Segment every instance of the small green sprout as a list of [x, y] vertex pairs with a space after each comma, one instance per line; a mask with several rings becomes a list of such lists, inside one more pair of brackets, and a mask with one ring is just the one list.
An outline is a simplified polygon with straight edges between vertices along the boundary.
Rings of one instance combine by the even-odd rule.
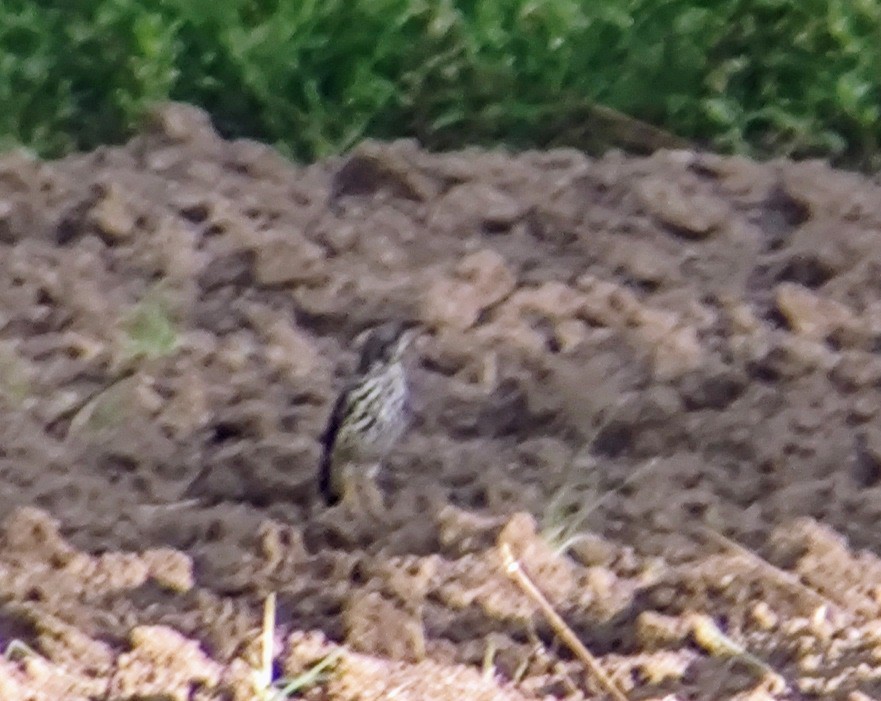
[[125, 338], [124, 345], [125, 356], [130, 359], [156, 359], [170, 355], [177, 347], [179, 340], [168, 301], [155, 291], [151, 291], [135, 306], [124, 323]]

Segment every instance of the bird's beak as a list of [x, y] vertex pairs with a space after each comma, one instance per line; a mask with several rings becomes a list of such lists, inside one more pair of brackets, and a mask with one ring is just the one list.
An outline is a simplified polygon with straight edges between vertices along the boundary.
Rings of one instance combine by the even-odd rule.
[[402, 351], [408, 348], [418, 337], [422, 335], [423, 330], [421, 326], [415, 325], [404, 330], [399, 341], [399, 346]]
[[359, 332], [351, 341], [352, 346], [357, 349], [362, 349], [370, 333], [371, 329], [368, 327]]

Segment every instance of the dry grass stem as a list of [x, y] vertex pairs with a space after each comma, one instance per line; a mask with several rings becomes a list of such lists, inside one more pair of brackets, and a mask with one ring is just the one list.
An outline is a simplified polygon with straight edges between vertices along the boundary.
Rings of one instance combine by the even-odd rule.
[[485, 680], [491, 680], [495, 675], [495, 657], [497, 650], [495, 642], [491, 639], [487, 639], [482, 662], [482, 675]]
[[803, 582], [795, 575], [776, 566], [771, 563], [757, 553], [719, 532], [705, 525], [700, 525], [700, 532], [709, 539], [744, 556], [761, 569], [767, 572], [771, 577], [788, 586], [801, 592], [819, 604], [833, 608], [837, 608], [836, 603]]
[[501, 544], [501, 551], [506, 573], [540, 609], [556, 633], [595, 677], [599, 680], [602, 686], [618, 701], [629, 701], [627, 696], [617, 687], [609, 675], [603, 670], [598, 661], [580, 640], [553, 607], [537, 586], [524, 571], [519, 563], [514, 557], [509, 545]]
[[772, 680], [774, 688], [782, 692], [788, 687], [784, 677], [779, 672], [724, 633], [710, 616], [703, 614], [692, 614], [689, 618], [689, 624], [693, 638], [698, 645], [709, 654], [718, 657], [725, 657], [741, 661]]
[[270, 693], [272, 685], [272, 667], [274, 656], [274, 638], [276, 615], [276, 596], [274, 592], [268, 595], [264, 601], [261, 635], [261, 666], [253, 671], [253, 678], [256, 695], [261, 699], [271, 699], [275, 696]]

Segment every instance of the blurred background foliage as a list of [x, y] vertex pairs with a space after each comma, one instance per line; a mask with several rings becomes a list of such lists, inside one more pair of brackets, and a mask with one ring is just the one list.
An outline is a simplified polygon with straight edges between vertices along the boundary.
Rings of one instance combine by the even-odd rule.
[[573, 146], [593, 151], [622, 142], [621, 126], [597, 118], [596, 106], [637, 119], [703, 147], [758, 156], [822, 156], [853, 167], [877, 168], [881, 119], [881, 4], [876, 0], [266, 0], [68, 0], [60, 4], [35, 0], [3, 0], [0, 17], [0, 147], [22, 144], [47, 157], [127, 138], [152, 102], [169, 99], [191, 102], [208, 110], [222, 134], [267, 140], [299, 160], [309, 161], [345, 150], [363, 138], [417, 137], [430, 149], [501, 143], [516, 147]]

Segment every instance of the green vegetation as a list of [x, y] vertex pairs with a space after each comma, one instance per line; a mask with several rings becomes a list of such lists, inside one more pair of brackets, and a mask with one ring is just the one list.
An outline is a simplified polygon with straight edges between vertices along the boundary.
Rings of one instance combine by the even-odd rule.
[[876, 166], [881, 117], [881, 4], [874, 0], [431, 0], [72, 0], [61, 3], [7, 0], [0, 7], [0, 136], [7, 143], [22, 143], [47, 156], [126, 138], [152, 101], [172, 98], [207, 108], [223, 134], [269, 140], [297, 158], [309, 160], [345, 149], [364, 137], [418, 136], [431, 149], [500, 141], [516, 146], [572, 145], [588, 149], [622, 139], [595, 117], [594, 104], [609, 107], [688, 139], [723, 150], [757, 154], [825, 155], [854, 165]]
[[0, 403], [5, 402], [16, 408], [20, 408], [31, 394], [30, 370], [26, 360], [18, 353], [14, 343], [4, 342], [0, 344]]
[[114, 374], [104, 385], [62, 412], [54, 421], [70, 418], [69, 432], [74, 432], [85, 426], [95, 430], [121, 426], [126, 420], [125, 407], [131, 400], [132, 383], [128, 382], [145, 362], [155, 361], [169, 356], [178, 348], [179, 338], [170, 302], [159, 284], [151, 289], [129, 311], [121, 321], [121, 331], [116, 360], [118, 366]]
[[152, 288], [132, 310], [124, 322], [124, 355], [126, 359], [155, 359], [168, 356], [176, 349], [179, 339], [168, 300], [164, 297], [161, 288]]

